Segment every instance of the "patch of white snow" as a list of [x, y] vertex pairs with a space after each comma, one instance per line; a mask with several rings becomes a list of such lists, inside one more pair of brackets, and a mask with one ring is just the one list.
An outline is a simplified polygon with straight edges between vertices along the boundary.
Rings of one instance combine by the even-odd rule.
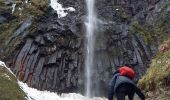
[[58, 17], [59, 18], [61, 18], [67, 16], [68, 12], [67, 14], [67, 11], [75, 11], [75, 9], [73, 7], [63, 8], [61, 4], [57, 2], [59, 1], [57, 0], [51, 0], [50, 4], [53, 9], [57, 11]]
[[28, 2], [28, 0], [25, 0], [26, 5]]
[[6, 66], [4, 62], [0, 61], [0, 65], [6, 68], [9, 72], [15, 76], [15, 75], [11, 70], [11, 69]]
[[119, 9], [116, 9], [117, 12]]
[[16, 4], [12, 4], [12, 14], [13, 14], [15, 10]]
[[31, 100], [106, 100], [106, 98], [99, 98], [95, 97], [91, 99], [85, 97], [79, 94], [74, 93], [64, 94], [58, 95], [58, 94], [54, 92], [44, 91], [40, 91], [36, 89], [28, 87], [27, 84], [23, 83], [19, 81], [18, 82], [18, 83], [23, 91], [27, 94], [28, 98], [26, 99]]
[[[90, 99], [79, 94], [74, 93], [64, 94], [58, 95], [58, 94], [54, 92], [44, 91], [40, 91], [36, 89], [28, 87], [29, 86], [25, 83], [18, 81], [18, 83], [21, 88], [26, 94], [27, 95], [26, 99], [29, 100], [108, 100], [105, 98], [95, 97]], [[4, 62], [0, 61], [0, 65], [5, 67], [6, 68], [15, 76], [11, 70], [6, 66]]]

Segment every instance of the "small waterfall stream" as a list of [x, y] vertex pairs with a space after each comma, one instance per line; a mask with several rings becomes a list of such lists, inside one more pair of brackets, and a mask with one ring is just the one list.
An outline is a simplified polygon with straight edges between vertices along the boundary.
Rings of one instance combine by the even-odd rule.
[[92, 83], [92, 79], [93, 69], [94, 63], [93, 65], [94, 59], [93, 61], [94, 57], [94, 53], [95, 37], [95, 31], [97, 27], [97, 21], [95, 12], [94, 8], [95, 10], [94, 4], [95, 6], [95, 0], [86, 0], [87, 8], [87, 13], [88, 11], [87, 17], [87, 21], [85, 22], [86, 26], [86, 41], [87, 39], [86, 46], [86, 56], [85, 65], [86, 71], [85, 69], [86, 73], [85, 71], [86, 81], [86, 95], [87, 97], [91, 97], [92, 95], [91, 96], [92, 92], [91, 94]]

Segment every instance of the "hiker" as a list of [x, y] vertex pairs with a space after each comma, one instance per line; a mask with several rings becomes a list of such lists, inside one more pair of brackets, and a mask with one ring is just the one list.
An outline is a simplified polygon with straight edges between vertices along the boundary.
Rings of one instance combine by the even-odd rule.
[[145, 100], [145, 96], [144, 95], [141, 91], [136, 85], [133, 81], [134, 77], [135, 77], [135, 73], [133, 69], [127, 66], [122, 66], [124, 67], [120, 67], [117, 71], [113, 73], [113, 76], [109, 84], [108, 99], [109, 100], [113, 100], [114, 93], [116, 95], [117, 99], [118, 100], [125, 100], [125, 96], [127, 95], [129, 99], [129, 100], [133, 100], [134, 95], [135, 93], [142, 99], [140, 100]]

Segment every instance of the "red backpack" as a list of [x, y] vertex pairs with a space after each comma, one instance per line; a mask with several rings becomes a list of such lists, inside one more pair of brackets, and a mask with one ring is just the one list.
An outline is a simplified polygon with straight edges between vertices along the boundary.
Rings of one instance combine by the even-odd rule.
[[118, 70], [120, 74], [120, 75], [130, 77], [128, 78], [134, 79], [135, 77], [135, 73], [133, 69], [126, 66], [124, 66], [118, 69]]

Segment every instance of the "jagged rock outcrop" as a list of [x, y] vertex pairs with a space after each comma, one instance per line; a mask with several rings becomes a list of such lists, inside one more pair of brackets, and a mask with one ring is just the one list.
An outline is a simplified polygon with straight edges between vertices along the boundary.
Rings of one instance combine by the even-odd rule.
[[[66, 7], [71, 6], [77, 10], [75, 12], [71, 12], [65, 17], [59, 19], [57, 13], [53, 9], [49, 7], [42, 16], [39, 16], [33, 23], [30, 17], [21, 24], [10, 38], [9, 42], [7, 42], [7, 45], [17, 42], [16, 46], [10, 55], [11, 56], [6, 57], [6, 61], [11, 69], [17, 76], [19, 80], [26, 82], [29, 86], [37, 88], [41, 90], [47, 90], [61, 92], [79, 92], [83, 93], [85, 81], [84, 71], [85, 45], [85, 27], [84, 23], [86, 14], [85, 2], [83, 1], [77, 0], [73, 2], [72, 0], [59, 1]], [[137, 79], [141, 77], [144, 73], [146, 71], [146, 67], [150, 60], [157, 51], [157, 47], [159, 40], [155, 41], [155, 44], [149, 44], [145, 42], [143, 37], [139, 34], [137, 34], [141, 32], [134, 29], [134, 26], [140, 28], [136, 26], [147, 24], [151, 24], [154, 22], [150, 20], [154, 17], [150, 17], [150, 15], [156, 16], [160, 14], [154, 12], [155, 10], [161, 7], [156, 5], [161, 5], [159, 1], [165, 2], [165, 3], [170, 1], [166, 0], [96, 0], [96, 10], [99, 18], [97, 35], [95, 48], [95, 52], [94, 67], [95, 71], [93, 74], [94, 81], [93, 82], [93, 91], [99, 91], [99, 93], [94, 93], [94, 95], [102, 95], [106, 94], [106, 88], [112, 72], [114, 70], [119, 66], [126, 64], [131, 64], [137, 73]], [[2, 23], [7, 19], [0, 16], [0, 23]], [[18, 36], [21, 41], [18, 43], [14, 38], [18, 38]], [[139, 25], [132, 22], [138, 21]], [[26, 28], [24, 23], [28, 23]], [[5, 49], [1, 51], [3, 53]]]

